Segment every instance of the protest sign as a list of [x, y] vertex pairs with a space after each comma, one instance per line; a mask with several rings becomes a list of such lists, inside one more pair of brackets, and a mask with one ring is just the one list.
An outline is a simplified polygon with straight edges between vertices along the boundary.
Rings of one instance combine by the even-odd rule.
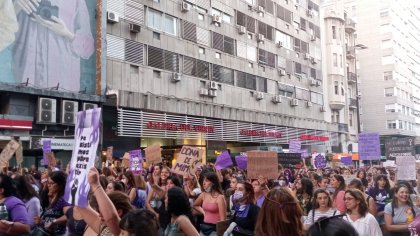
[[135, 176], [140, 175], [141, 175], [142, 171], [142, 154], [140, 148], [139, 150], [135, 150], [129, 151], [129, 155], [130, 169]]
[[325, 156], [325, 154], [323, 153], [316, 153], [312, 155], [313, 163], [315, 167], [315, 168], [319, 169], [320, 168], [325, 168], [327, 166], [327, 162]]
[[203, 152], [203, 150], [199, 148], [196, 148], [188, 146], [183, 146], [177, 158], [176, 163], [172, 168], [172, 172], [183, 176], [187, 174], [191, 176], [194, 176], [197, 169], [201, 164], [201, 160]]
[[296, 139], [292, 139], [290, 140], [289, 141], [289, 153], [300, 153], [301, 151], [301, 141]]
[[380, 141], [379, 134], [377, 133], [360, 133], [358, 142], [359, 146], [359, 154], [360, 160], [379, 160], [381, 157], [380, 145]]
[[51, 141], [50, 139], [46, 139], [42, 141], [43, 145], [42, 143], [43, 157], [43, 163], [44, 165], [48, 165], [48, 161], [47, 156], [48, 153], [51, 153], [52, 150], [51, 145]]
[[278, 153], [278, 163], [280, 164], [285, 168], [296, 169], [294, 168], [300, 169], [301, 167], [302, 160], [301, 155], [301, 153]]
[[392, 160], [388, 160], [382, 163], [383, 167], [396, 167], [395, 163], [396, 162]]
[[0, 154], [0, 167], [5, 167], [7, 166], [9, 161], [12, 157], [13, 155], [19, 147], [20, 146], [18, 142], [16, 140], [12, 139], [13, 140], [10, 140], [6, 146], [5, 146]]
[[228, 151], [223, 151], [222, 153], [217, 156], [216, 162], [215, 164], [216, 170], [220, 170], [226, 168], [227, 168], [233, 165], [233, 163], [230, 155]]
[[250, 179], [257, 179], [261, 176], [265, 177], [269, 179], [277, 179], [278, 175], [278, 160], [277, 153], [272, 151], [248, 151], [247, 154], [248, 160], [247, 165], [248, 173], [247, 177]]
[[161, 149], [160, 144], [153, 144], [155, 145], [148, 146], [145, 150], [146, 162], [148, 166], [152, 164], [157, 164], [162, 162], [161, 151]]
[[397, 172], [396, 176], [397, 180], [416, 180], [416, 161], [414, 156], [397, 156], [396, 159], [397, 168]]
[[341, 156], [341, 163], [348, 166], [348, 165], [352, 165], [353, 164], [352, 157], [353, 156]]
[[57, 163], [54, 153], [55, 152], [50, 152], [46, 154], [47, 156], [47, 158], [48, 166], [52, 167], [56, 167]]
[[127, 152], [126, 151], [122, 158], [122, 163], [123, 167], [127, 168], [128, 166], [129, 168], [129, 153]]
[[247, 169], [247, 156], [243, 155], [239, 155], [241, 156], [235, 156], [235, 160], [237, 164], [238, 168], [238, 169], [243, 170]]
[[300, 150], [301, 156], [301, 158], [305, 159], [310, 157], [308, 150], [309, 149], [302, 149]]
[[112, 162], [113, 156], [113, 146], [109, 146], [108, 148], [107, 146], [106, 155], [106, 160], [109, 160], [107, 161]]
[[342, 175], [345, 181], [346, 185], [349, 185], [351, 181], [352, 180], [356, 178], [356, 175]]
[[395, 139], [389, 139], [385, 141], [385, 145], [386, 155], [387, 159], [391, 160], [395, 160], [396, 157], [400, 156], [404, 157], [405, 156], [415, 156], [415, 147], [414, 138], [397, 138]]
[[19, 143], [19, 147], [17, 149], [15, 153], [16, 161], [17, 165], [21, 165], [23, 161], [23, 150], [22, 141], [20, 140], [17, 142]]
[[87, 205], [87, 197], [89, 192], [90, 186], [87, 179], [87, 175], [91, 167], [94, 167], [95, 159], [97, 155], [97, 149], [100, 138], [100, 125], [101, 107], [78, 112], [77, 117], [77, 121], [75, 127], [75, 143], [69, 170], [69, 177], [68, 175], [64, 196], [64, 200], [74, 206], [85, 208]]

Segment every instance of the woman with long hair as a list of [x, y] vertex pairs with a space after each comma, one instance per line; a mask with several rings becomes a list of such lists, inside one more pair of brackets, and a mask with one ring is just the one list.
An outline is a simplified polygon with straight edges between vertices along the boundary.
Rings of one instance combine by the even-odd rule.
[[234, 236], [253, 235], [255, 228], [256, 221], [258, 216], [259, 208], [254, 202], [254, 196], [253, 187], [250, 183], [246, 182], [238, 182], [236, 185], [236, 190], [232, 196], [233, 206], [233, 211], [234, 211], [230, 226], [226, 233], [231, 234]]
[[341, 218], [341, 215], [335, 215], [337, 216], [327, 217], [322, 217], [314, 224], [309, 228], [308, 232], [308, 236], [359, 236], [358, 233], [354, 227], [348, 222]]
[[358, 172], [357, 170], [356, 177], [356, 178], [360, 180], [365, 188], [369, 187], [368, 186], [368, 181], [366, 177], [367, 177], [366, 175], [366, 171], [364, 170], [359, 170]]
[[311, 180], [307, 178], [301, 178], [303, 179], [298, 179], [295, 184], [297, 196], [299, 203], [302, 208], [304, 216], [307, 216], [312, 207], [312, 203], [313, 199], [312, 200], [313, 192], [313, 184]]
[[363, 194], [364, 196], [368, 207], [369, 213], [373, 215], [374, 216], [376, 216], [377, 212], [377, 207], [375, 202], [373, 198], [369, 195], [365, 193], [365, 188], [360, 179], [356, 178], [356, 179], [351, 180], [348, 186], [349, 189], [353, 189], [352, 188], [360, 190]]
[[306, 218], [304, 223], [304, 227], [306, 230], [320, 218], [323, 217], [328, 217], [333, 216], [337, 214], [337, 210], [335, 210], [332, 206], [332, 201], [329, 194], [326, 190], [322, 189], [316, 189], [313, 195], [313, 201], [312, 210], [309, 211], [307, 218]]
[[252, 181], [252, 184], [254, 191], [256, 205], [259, 207], [262, 207], [263, 203], [264, 202], [266, 193], [268, 189], [266, 184], [261, 182], [259, 182], [261, 181], [256, 179]]
[[385, 226], [384, 213], [385, 215], [384, 209], [386, 204], [392, 201], [391, 197], [392, 193], [391, 190], [390, 183], [387, 176], [385, 175], [378, 175], [375, 179], [373, 187], [369, 188], [368, 191], [368, 195], [372, 197], [375, 201], [377, 210], [376, 217], [377, 220], [379, 224], [384, 235], [386, 235], [387, 231]]
[[171, 218], [170, 223], [167, 227], [165, 231], [165, 236], [197, 236], [199, 235], [198, 231], [194, 228], [193, 223], [194, 219], [193, 219], [191, 207], [189, 203], [188, 198], [182, 189], [176, 186], [175, 186], [167, 190], [167, 197], [165, 202], [166, 208], [168, 214]]
[[345, 189], [346, 187], [344, 178], [340, 175], [333, 175], [331, 179], [330, 178], [331, 185], [335, 190], [333, 196], [333, 207], [337, 209], [342, 214], [344, 214], [346, 211], [346, 207], [344, 201]]
[[385, 221], [385, 225], [390, 236], [409, 236], [408, 225], [412, 222], [416, 215], [419, 215], [420, 211], [416, 206], [414, 206], [409, 195], [409, 187], [403, 184], [398, 184], [395, 188], [393, 197], [392, 201], [386, 205], [384, 209], [385, 215], [384, 214]]
[[151, 189], [148, 194], [146, 202], [146, 207], [147, 209], [155, 214], [160, 223], [160, 225], [163, 229], [167, 226], [169, 219], [168, 219], [166, 214], [164, 202], [166, 190], [166, 185], [168, 181], [168, 177], [170, 176], [170, 169], [167, 167], [163, 167], [160, 172], [160, 179], [158, 184], [155, 184], [151, 185]]
[[200, 212], [204, 215], [204, 222], [200, 226], [200, 235], [205, 236], [216, 236], [216, 222], [222, 221], [226, 219], [226, 204], [225, 200], [217, 174], [214, 172], [206, 172], [204, 175], [203, 185], [204, 192], [198, 197], [194, 203], [194, 208]]
[[303, 215], [303, 212], [297, 200], [288, 188], [275, 188], [268, 193], [261, 209], [260, 209], [255, 228], [255, 235], [260, 236], [281, 236], [285, 235], [302, 236], [304, 235], [303, 224], [301, 220]]
[[32, 229], [35, 225], [34, 218], [40, 216], [41, 214], [41, 206], [39, 198], [37, 193], [33, 187], [32, 186], [28, 177], [31, 175], [25, 174], [27, 175], [17, 176], [15, 179], [17, 186], [16, 185], [17, 194], [22, 201], [24, 202], [27, 212], [28, 216], [28, 220], [31, 227]]
[[374, 216], [368, 212], [368, 208], [364, 194], [360, 190], [356, 189], [350, 189], [345, 192], [345, 202], [347, 210], [347, 214], [344, 219], [350, 222], [353, 226], [358, 232], [360, 236], [382, 236], [382, 233], [378, 224]]
[[112, 192], [115, 191], [119, 191], [124, 192], [124, 186], [120, 183], [122, 182], [117, 181], [113, 181], [109, 183], [108, 184], [106, 188], [106, 192], [107, 194]]
[[143, 236], [160, 236], [161, 232], [158, 221], [155, 214], [154, 214], [148, 210], [144, 209], [139, 209], [137, 210], [133, 210], [124, 215], [119, 223], [119, 226], [121, 231], [120, 235], [124, 236], [128, 235]]

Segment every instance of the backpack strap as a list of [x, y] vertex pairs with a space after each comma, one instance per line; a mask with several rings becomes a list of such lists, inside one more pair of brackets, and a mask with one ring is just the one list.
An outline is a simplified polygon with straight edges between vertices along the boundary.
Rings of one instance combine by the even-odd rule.
[[335, 216], [337, 211], [338, 210], [334, 210], [333, 216]]
[[394, 209], [394, 205], [392, 201], [391, 203], [392, 213], [392, 217], [396, 216], [395, 215]]

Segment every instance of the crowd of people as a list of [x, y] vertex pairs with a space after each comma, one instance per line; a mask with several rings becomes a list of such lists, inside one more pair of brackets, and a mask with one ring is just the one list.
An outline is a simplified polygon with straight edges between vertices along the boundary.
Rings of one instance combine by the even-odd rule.
[[87, 177], [90, 185], [89, 206], [85, 208], [73, 206], [63, 199], [67, 175], [65, 170], [49, 169], [39, 172], [35, 168], [19, 170], [10, 169], [0, 176], [0, 235], [33, 235], [37, 236], [56, 235], [120, 235], [153, 236], [220, 236], [272, 236], [285, 235], [302, 236], [306, 235], [315, 236], [403, 236], [416, 235], [420, 230], [420, 198], [417, 198], [418, 187], [416, 181], [399, 181], [395, 179], [395, 173], [383, 168], [371, 168], [355, 170], [356, 178], [349, 180], [342, 177], [354, 172], [349, 168], [325, 169], [313, 169], [303, 168], [298, 170], [279, 168], [279, 175], [277, 179], [268, 179], [261, 175], [258, 179], [248, 179], [246, 171], [233, 168], [218, 170], [211, 164], [200, 167], [194, 176], [189, 175], [181, 176], [172, 174], [169, 167], [161, 165], [152, 165], [139, 176], [118, 164], [99, 169], [93, 168], [89, 170]]

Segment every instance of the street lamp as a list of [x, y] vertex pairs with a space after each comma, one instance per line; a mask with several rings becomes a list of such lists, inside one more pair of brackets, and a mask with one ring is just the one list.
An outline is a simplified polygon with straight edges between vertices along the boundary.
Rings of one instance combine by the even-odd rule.
[[[356, 85], [356, 97], [357, 115], [357, 124], [358, 122], [357, 129], [358, 133], [361, 133], [360, 113], [360, 109], [359, 100], [360, 99], [358, 87], [358, 80], [357, 63], [357, 55], [355, 52], [355, 58], [354, 69], [356, 76], [355, 75]], [[368, 47], [363, 44], [357, 44], [353, 47], [355, 47], [355, 50], [364, 50], [368, 48]]]

